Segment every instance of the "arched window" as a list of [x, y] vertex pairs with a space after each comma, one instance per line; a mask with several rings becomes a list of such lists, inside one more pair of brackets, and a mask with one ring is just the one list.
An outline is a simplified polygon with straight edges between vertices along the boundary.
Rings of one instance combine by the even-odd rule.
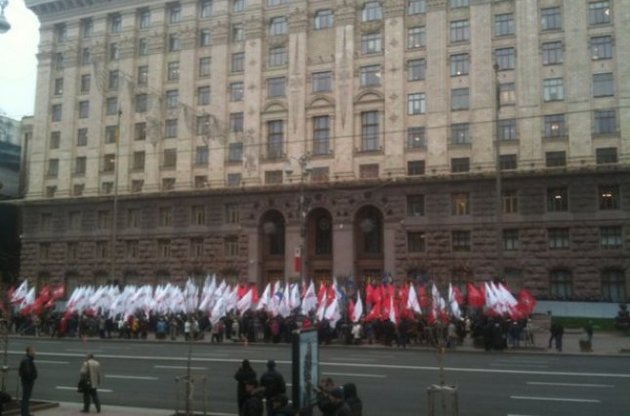
[[614, 268], [606, 269], [601, 272], [601, 296], [606, 300], [613, 302], [624, 302], [628, 300], [627, 293], [627, 280], [623, 270]]
[[570, 299], [573, 295], [573, 289], [572, 276], [571, 271], [564, 269], [555, 269], [550, 272], [550, 276], [549, 293], [552, 298], [565, 299]]
[[362, 21], [365, 22], [380, 20], [382, 19], [382, 7], [378, 1], [370, 1], [366, 2], [362, 11]]
[[332, 254], [332, 222], [330, 216], [326, 213], [322, 213], [316, 217], [315, 222], [315, 255], [328, 255]]

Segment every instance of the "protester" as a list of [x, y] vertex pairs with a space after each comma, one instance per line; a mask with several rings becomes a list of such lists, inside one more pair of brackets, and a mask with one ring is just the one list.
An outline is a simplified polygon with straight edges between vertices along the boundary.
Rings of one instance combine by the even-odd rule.
[[263, 400], [262, 400], [264, 389], [262, 388], [258, 388], [256, 379], [252, 379], [245, 381], [245, 391], [247, 395], [245, 401], [241, 410], [239, 414], [241, 416], [263, 416], [264, 412]]
[[344, 393], [342, 387], [338, 387], [329, 392], [330, 405], [325, 413], [324, 411], [322, 416], [352, 416], [350, 408], [344, 399]]
[[317, 393], [317, 406], [322, 413], [325, 414], [332, 411], [334, 406], [331, 397], [331, 393], [336, 387], [332, 378], [328, 377], [319, 381], [319, 386], [315, 389]]
[[362, 400], [358, 397], [356, 385], [353, 383], [348, 383], [343, 385], [343, 390], [345, 401], [350, 409], [351, 416], [362, 416]]
[[555, 341], [555, 347], [558, 352], [562, 352], [562, 341], [564, 330], [564, 328], [562, 324], [558, 322], [551, 324], [550, 331], [550, 336], [548, 346], [549, 350], [552, 346], [552, 341]]
[[271, 413], [271, 399], [278, 394], [284, 394], [286, 391], [286, 384], [283, 377], [276, 369], [276, 364], [274, 360], [269, 360], [267, 363], [267, 370], [261, 377], [260, 384], [264, 389], [264, 395], [267, 400], [267, 412], [269, 416]]
[[237, 401], [239, 412], [240, 413], [242, 409], [244, 404], [248, 397], [246, 390], [246, 382], [252, 380], [257, 380], [257, 376], [256, 373], [251, 366], [249, 360], [245, 359], [235, 374], [234, 377], [237, 382]]
[[83, 389], [83, 406], [82, 413], [88, 413], [90, 406], [92, 400], [98, 414], [101, 410], [101, 404], [99, 399], [97, 390], [101, 382], [101, 376], [100, 363], [95, 359], [93, 354], [89, 354], [86, 361], [83, 364], [80, 371], [80, 377], [84, 377], [87, 381], [87, 383]]
[[32, 394], [34, 383], [38, 376], [37, 369], [34, 362], [35, 356], [35, 348], [29, 345], [26, 349], [26, 356], [21, 360], [19, 368], [19, 375], [21, 380], [22, 388], [21, 416], [30, 416], [29, 405], [30, 398]]

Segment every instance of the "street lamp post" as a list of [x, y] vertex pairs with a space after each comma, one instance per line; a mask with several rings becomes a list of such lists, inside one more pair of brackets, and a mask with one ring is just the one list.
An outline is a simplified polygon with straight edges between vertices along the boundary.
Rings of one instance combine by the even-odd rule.
[[300, 184], [299, 195], [298, 212], [300, 224], [300, 245], [299, 249], [300, 253], [300, 280], [303, 285], [305, 285], [306, 276], [305, 271], [307, 242], [306, 237], [306, 227], [307, 205], [305, 201], [305, 182], [306, 178], [311, 172], [311, 168], [309, 164], [310, 160], [310, 154], [306, 153], [297, 158], [291, 157], [290, 156], [284, 169], [286, 175], [289, 177], [293, 174], [292, 160], [297, 162], [300, 169]]
[[497, 63], [493, 66], [495, 78], [495, 112], [494, 116], [495, 134], [494, 142], [495, 146], [495, 175], [496, 213], [496, 243], [497, 257], [496, 272], [499, 279], [503, 277], [503, 209], [501, 164], [500, 141], [500, 137], [499, 116], [501, 108], [501, 104], [500, 85], [498, 76], [499, 66]]

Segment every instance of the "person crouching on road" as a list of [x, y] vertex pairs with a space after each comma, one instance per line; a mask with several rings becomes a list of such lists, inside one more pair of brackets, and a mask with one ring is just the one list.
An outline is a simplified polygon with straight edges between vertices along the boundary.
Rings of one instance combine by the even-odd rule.
[[97, 413], [100, 413], [101, 409], [101, 405], [99, 399], [97, 390], [100, 385], [101, 379], [100, 363], [96, 361], [93, 354], [89, 354], [86, 361], [83, 364], [80, 371], [80, 376], [87, 378], [88, 384], [83, 391], [83, 402], [84, 404], [82, 413], [89, 413], [90, 401], [94, 403]]

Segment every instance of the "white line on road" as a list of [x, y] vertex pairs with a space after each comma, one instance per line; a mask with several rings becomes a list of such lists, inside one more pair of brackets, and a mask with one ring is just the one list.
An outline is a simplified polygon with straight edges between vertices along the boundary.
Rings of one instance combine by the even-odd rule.
[[548, 397], [526, 396], [510, 396], [511, 399], [523, 400], [546, 401], [570, 402], [587, 403], [601, 403], [601, 400], [591, 399], [580, 399], [570, 398]]
[[105, 378], [118, 379], [122, 379], [143, 380], [149, 380], [153, 381], [158, 379], [157, 377], [145, 376], [139, 376], [119, 375], [105, 375]]
[[566, 383], [546, 382], [528, 382], [525, 384], [531, 385], [554, 386], [578, 387], [607, 388], [614, 388], [614, 385], [604, 384], [592, 384], [570, 383]]
[[511, 366], [516, 367], [520, 367], [541, 368], [547, 368], [549, 364], [540, 364], [522, 363], [518, 363], [514, 362], [516, 363], [491, 363], [490, 365], [494, 367], [507, 367]]
[[[77, 391], [77, 387], [75, 386], [56, 386], [56, 389], [61, 390], [71, 390], [76, 392]], [[98, 388], [98, 392], [101, 393], [113, 393], [113, 390], [109, 389], [106, 389]]]
[[327, 372], [323, 372], [324, 375], [341, 376], [357, 377], [378, 378], [387, 378], [387, 376], [386, 375], [376, 374], [354, 373], [349, 373]]
[[534, 415], [529, 415], [513, 414], [509, 414], [506, 416], [532, 416]]
[[376, 359], [370, 358], [341, 358], [337, 359], [333, 358], [330, 358], [331, 361], [338, 362], [348, 361], [365, 362], [374, 362], [375, 360]]
[[[170, 369], [185, 370], [189, 368], [186, 366], [178, 366], [158, 365], [154, 365], [154, 368], [159, 369]], [[207, 370], [207, 367], [192, 367], [191, 365], [190, 369], [193, 370], [198, 370], [203, 371]]]
[[45, 360], [37, 360], [37, 364], [53, 364], [66, 365], [70, 363], [67, 361], [63, 361]]

